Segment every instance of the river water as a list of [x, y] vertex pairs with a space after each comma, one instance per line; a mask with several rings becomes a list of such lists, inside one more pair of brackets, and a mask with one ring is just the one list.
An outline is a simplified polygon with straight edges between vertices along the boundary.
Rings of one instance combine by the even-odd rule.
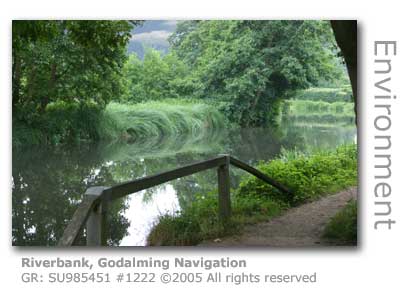
[[[156, 138], [142, 143], [126, 144], [102, 144], [84, 145], [67, 148], [32, 148], [21, 151], [13, 151], [13, 160], [12, 229], [13, 245], [53, 246], [57, 243], [80, 201], [86, 188], [99, 185], [108, 186], [140, 177], [157, 173], [215, 156], [222, 153], [228, 153], [245, 162], [254, 165], [261, 160], [268, 160], [277, 156], [283, 148], [306, 151], [312, 148], [330, 149], [344, 143], [356, 142], [356, 129], [353, 125], [325, 127], [321, 126], [290, 125], [279, 129], [257, 128], [222, 130], [199, 138], [188, 136], [165, 138]], [[210, 170], [183, 178], [133, 194], [124, 199], [118, 200], [110, 205], [109, 218], [109, 245], [128, 246], [145, 245], [147, 236], [160, 214], [176, 214], [194, 200], [197, 195], [203, 195], [217, 188], [216, 170]], [[232, 188], [237, 187], [242, 171], [232, 168], [231, 173]]]

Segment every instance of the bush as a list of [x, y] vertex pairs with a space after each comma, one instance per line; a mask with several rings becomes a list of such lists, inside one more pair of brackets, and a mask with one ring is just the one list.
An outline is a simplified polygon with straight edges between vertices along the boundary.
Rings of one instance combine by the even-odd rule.
[[357, 245], [357, 200], [351, 200], [347, 205], [332, 218], [325, 228], [323, 237], [328, 239], [337, 241], [337, 243]]
[[48, 136], [52, 139], [50, 143], [55, 144], [84, 141], [94, 141], [99, 139], [97, 128], [100, 121], [102, 109], [95, 103], [91, 102], [69, 102], [60, 101], [51, 103], [47, 106], [44, 118], [44, 123], [46, 123], [46, 131]]
[[[94, 141], [99, 139], [97, 129], [101, 116], [101, 109], [96, 103], [90, 102], [71, 102], [59, 101], [48, 104], [43, 115], [39, 114], [28, 119], [21, 116], [13, 118], [13, 146], [18, 148], [33, 145], [56, 145], [70, 143], [77, 143], [81, 141]], [[30, 119], [30, 122], [25, 121]]]
[[246, 196], [248, 195], [252, 196], [267, 197], [275, 201], [279, 201], [292, 205], [296, 205], [307, 201], [316, 199], [325, 194], [335, 192], [357, 183], [357, 150], [356, 145], [346, 145], [338, 147], [334, 152], [327, 151], [319, 152], [310, 155], [289, 153], [282, 155], [280, 159], [276, 159], [266, 163], [262, 163], [258, 166], [259, 170], [292, 190], [294, 196], [289, 196], [280, 192], [276, 189], [253, 176], [249, 176], [241, 182], [238, 191], [238, 195]]

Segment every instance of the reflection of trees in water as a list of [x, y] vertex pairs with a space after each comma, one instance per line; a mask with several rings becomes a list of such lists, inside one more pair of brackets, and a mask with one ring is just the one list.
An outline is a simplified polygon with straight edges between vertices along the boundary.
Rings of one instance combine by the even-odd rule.
[[[279, 154], [282, 147], [289, 149], [308, 150], [308, 146], [331, 148], [345, 141], [352, 141], [356, 133], [355, 128], [326, 128], [293, 126], [289, 124], [278, 129], [243, 129], [231, 131], [221, 138], [217, 134], [215, 139], [200, 140], [199, 144], [188, 142], [178, 142], [179, 145], [184, 144], [184, 149], [174, 145], [153, 148], [150, 153], [147, 147], [139, 148], [139, 144], [131, 145], [103, 145], [73, 149], [31, 149], [25, 152], [13, 152], [13, 172], [14, 186], [12, 199], [13, 203], [13, 245], [55, 245], [61, 236], [66, 225], [71, 218], [87, 187], [98, 185], [109, 186], [136, 178], [158, 173], [212, 157], [220, 153], [229, 153], [250, 164], [254, 164], [261, 160], [268, 160]], [[216, 168], [170, 182], [175, 189], [182, 209], [191, 204], [197, 194], [205, 195], [210, 192], [217, 190], [217, 179]], [[122, 199], [111, 204], [108, 218], [109, 226], [110, 244], [117, 245], [126, 233], [130, 222], [123, 216], [127, 206], [127, 199]], [[233, 189], [238, 186], [242, 170], [231, 167], [231, 185]], [[144, 202], [155, 198], [155, 194], [163, 185], [144, 191]]]
[[[65, 227], [72, 216], [82, 198], [83, 194], [87, 188], [93, 185], [108, 185], [113, 184], [112, 175], [103, 164], [97, 154], [90, 149], [73, 150], [39, 149], [31, 149], [27, 152], [13, 152], [13, 178], [14, 186], [12, 198], [13, 209], [12, 214], [12, 227], [13, 245], [55, 245], [61, 237]], [[125, 234], [129, 223], [125, 219], [122, 214], [126, 204], [120, 200], [113, 204], [109, 213], [110, 226], [109, 231], [110, 240], [113, 244], [117, 244]]]
[[301, 151], [308, 151], [311, 149], [335, 149], [339, 144], [355, 142], [356, 130], [353, 123], [349, 126], [327, 126], [313, 125], [297, 126], [290, 123], [290, 124], [282, 129], [283, 133], [282, 146], [287, 149], [292, 149], [296, 148]]
[[281, 145], [281, 134], [279, 128], [242, 128], [229, 133], [227, 140], [228, 148], [229, 153], [245, 162], [252, 164], [260, 160], [271, 159], [279, 153]]

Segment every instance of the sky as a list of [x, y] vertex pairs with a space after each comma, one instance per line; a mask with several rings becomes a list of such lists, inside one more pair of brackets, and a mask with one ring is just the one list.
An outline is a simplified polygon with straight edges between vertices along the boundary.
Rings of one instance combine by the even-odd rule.
[[144, 52], [144, 47], [151, 47], [158, 50], [162, 51], [163, 53], [167, 53], [169, 49], [169, 43], [166, 39], [175, 31], [177, 22], [176, 20], [147, 20], [140, 26], [135, 27], [132, 31], [132, 37], [129, 43], [128, 48], [128, 53], [135, 53], [141, 58], [143, 58]]

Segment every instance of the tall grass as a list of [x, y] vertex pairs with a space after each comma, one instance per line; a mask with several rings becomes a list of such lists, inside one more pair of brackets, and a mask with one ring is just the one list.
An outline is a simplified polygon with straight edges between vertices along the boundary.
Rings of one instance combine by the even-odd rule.
[[187, 135], [197, 140], [203, 140], [209, 134], [218, 129], [224, 128], [225, 124], [224, 118], [215, 107], [204, 103], [190, 101], [170, 100], [164, 100], [135, 104], [124, 104], [112, 103], [108, 105], [104, 112], [98, 127], [98, 132], [101, 139], [106, 140], [124, 140], [130, 142], [145, 142], [149, 141], [155, 144], [168, 138], [177, 139]]

